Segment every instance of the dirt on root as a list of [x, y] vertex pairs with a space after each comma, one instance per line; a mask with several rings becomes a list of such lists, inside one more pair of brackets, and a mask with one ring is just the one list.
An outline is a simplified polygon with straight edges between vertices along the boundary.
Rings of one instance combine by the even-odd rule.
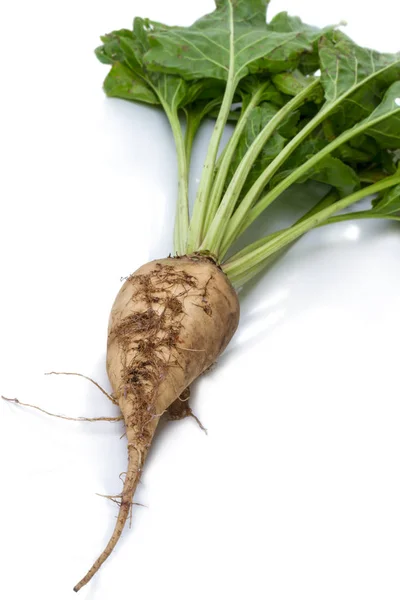
[[[207, 287], [212, 277], [207, 281], [206, 285], [200, 287], [197, 278], [185, 271], [172, 265], [156, 263], [154, 269], [148, 273], [128, 276], [127, 281], [133, 285], [132, 303], [142, 308], [132, 312], [118, 323], [109, 333], [109, 337], [116, 340], [126, 358], [122, 373], [123, 391], [124, 395], [134, 395], [135, 400], [130, 421], [126, 423], [127, 427], [133, 426], [139, 438], [145, 443], [146, 426], [151, 418], [161, 416], [156, 414], [156, 403], [158, 388], [167, 375], [168, 370], [175, 367], [185, 368], [179, 361], [179, 338], [182, 328], [182, 320], [185, 315], [183, 301], [189, 295], [193, 295], [193, 302], [208, 315], [212, 315], [212, 309], [208, 299]], [[209, 261], [208, 257], [199, 260]]]

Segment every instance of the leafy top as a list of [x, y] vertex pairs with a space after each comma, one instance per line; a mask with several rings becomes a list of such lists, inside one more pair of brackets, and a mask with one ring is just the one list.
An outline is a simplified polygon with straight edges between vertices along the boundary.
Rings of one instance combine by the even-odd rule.
[[[179, 254], [201, 251], [211, 252], [221, 260], [236, 238], [291, 185], [313, 179], [335, 191], [308, 215], [299, 229], [299, 224], [268, 241], [256, 242], [257, 250], [249, 246], [225, 272], [240, 281], [254, 275], [268, 256], [312, 227], [349, 216], [332, 217], [337, 202], [343, 209], [369, 192], [382, 194], [364, 216], [399, 219], [400, 151], [400, 54], [383, 54], [359, 46], [332, 25], [322, 29], [302, 22], [300, 18], [281, 12], [268, 23], [265, 15], [270, 0], [215, 0], [215, 10], [186, 27], [168, 26], [148, 19], [136, 18], [132, 30], [120, 29], [102, 38], [103, 45], [95, 51], [100, 61], [112, 65], [103, 86], [108, 95], [162, 106], [170, 122], [177, 150], [179, 184], [175, 230], [175, 251]], [[189, 165], [193, 141], [201, 122], [208, 114], [216, 118], [193, 209], [189, 215], [188, 186]], [[223, 131], [228, 120], [235, 118], [235, 129], [223, 152], [218, 156]], [[181, 127], [181, 118], [185, 119], [185, 129]]]
[[263, 72], [276, 73], [295, 68], [303, 52], [312, 52], [312, 44], [320, 33], [318, 29], [305, 27], [283, 32], [268, 26], [266, 22], [265, 9], [268, 3], [263, 0], [218, 0], [214, 11], [200, 19], [189, 27], [174, 27], [161, 31], [155, 31], [149, 34], [150, 49], [144, 58], [148, 69], [176, 74], [190, 80], [208, 77], [226, 81], [230, 76], [237, 82], [250, 73], [259, 73]]
[[270, 0], [215, 0], [216, 8], [214, 12], [204, 16], [196, 21], [195, 24], [201, 29], [204, 25], [207, 29], [207, 24], [210, 19], [216, 23], [219, 19], [223, 25], [228, 17], [229, 20], [231, 11], [232, 10], [234, 15], [234, 19], [238, 21], [244, 21], [253, 27], [262, 26], [266, 24], [266, 13]]
[[390, 84], [400, 77], [400, 53], [394, 54], [386, 54], [358, 46], [342, 32], [334, 31], [329, 35], [322, 37], [319, 46], [319, 54], [321, 69], [321, 82], [324, 88], [326, 100], [331, 103], [344, 94], [348, 95], [351, 90], [359, 88], [362, 82], [373, 77], [376, 83]]
[[[113, 65], [104, 82], [104, 89], [109, 96], [153, 104], [162, 104], [164, 108], [175, 111], [191, 103], [209, 87], [207, 81], [189, 83], [178, 76], [148, 71], [143, 61], [143, 56], [149, 48], [148, 36], [150, 31], [168, 29], [166, 26], [137, 17], [134, 21], [133, 31], [125, 29], [114, 31], [102, 37], [103, 45], [96, 49], [96, 55], [101, 62]], [[217, 95], [222, 92], [219, 89]]]

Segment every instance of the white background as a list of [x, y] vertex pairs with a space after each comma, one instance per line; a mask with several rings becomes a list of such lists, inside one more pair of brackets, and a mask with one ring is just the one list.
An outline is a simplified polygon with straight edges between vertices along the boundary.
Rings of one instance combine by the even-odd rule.
[[[136, 499], [148, 508], [135, 507], [133, 525], [99, 575], [79, 593], [82, 600], [109, 600], [113, 598], [195, 600], [202, 599], [335, 600], [398, 599], [400, 595], [400, 389], [399, 382], [400, 230], [395, 223], [350, 222], [313, 232], [295, 245], [271, 270], [242, 294], [242, 319], [238, 333], [218, 366], [195, 385], [193, 407], [208, 430], [207, 437], [191, 419], [163, 426], [151, 451]], [[165, 119], [158, 110], [105, 98], [100, 87], [107, 70], [92, 55], [100, 34], [129, 25], [134, 14], [185, 25], [213, 8], [211, 1], [72, 0], [62, 3], [29, 0], [4, 3], [1, 9], [1, 144], [2, 148], [0, 393], [72, 416], [116, 415], [116, 408], [90, 384], [79, 378], [42, 376], [49, 370], [80, 371], [108, 387], [105, 369], [106, 327], [110, 306], [124, 277], [145, 261], [170, 253], [176, 184], [174, 146]], [[114, 523], [116, 505], [94, 494], [117, 494], [121, 488], [119, 473], [126, 469], [126, 452], [120, 424], [90, 424], [62, 421], [2, 402], [0, 406], [1, 492], [0, 496], [1, 596], [6, 599], [64, 600], [75, 597], [72, 588], [105, 545]], [[359, 42], [386, 51], [398, 51], [399, 6], [389, 0], [370, 5], [352, 2], [275, 1], [269, 14], [286, 9], [319, 26], [347, 19], [347, 32]], [[294, 198], [271, 219], [274, 226], [296, 216], [305, 198]], [[198, 178], [210, 129], [205, 126], [196, 145], [192, 183]]]

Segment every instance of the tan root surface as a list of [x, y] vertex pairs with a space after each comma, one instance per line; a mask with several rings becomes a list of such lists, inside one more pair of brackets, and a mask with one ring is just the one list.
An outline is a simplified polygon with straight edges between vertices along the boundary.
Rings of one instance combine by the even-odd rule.
[[119, 499], [120, 508], [115, 527], [107, 546], [85, 576], [74, 588], [76, 592], [89, 581], [111, 553], [120, 537], [131, 510], [133, 496], [140, 477], [144, 462], [160, 417], [170, 408], [168, 417], [175, 419], [192, 414], [187, 404], [188, 386], [200, 375], [212, 365], [230, 341], [237, 327], [239, 318], [239, 306], [237, 296], [225, 275], [210, 259], [195, 255], [189, 257], [171, 258], [150, 262], [128, 277], [117, 296], [110, 315], [108, 334], [107, 370], [113, 390], [113, 397], [118, 403], [125, 422], [128, 447], [128, 466], [122, 493]]

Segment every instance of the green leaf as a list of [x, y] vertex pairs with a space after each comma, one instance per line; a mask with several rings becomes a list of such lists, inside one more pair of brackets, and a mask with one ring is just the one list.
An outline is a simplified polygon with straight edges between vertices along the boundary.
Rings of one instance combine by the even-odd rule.
[[[320, 40], [319, 45], [319, 51], [321, 66], [321, 82], [325, 91], [326, 103], [321, 112], [330, 113], [329, 123], [332, 133], [332, 139], [353, 126], [373, 112], [381, 102], [385, 91], [392, 83], [400, 79], [400, 54], [381, 54], [369, 49], [360, 47], [341, 32], [334, 31]], [[356, 147], [355, 139], [350, 145]], [[366, 151], [363, 146], [360, 150]]]
[[133, 72], [127, 67], [120, 63], [114, 63], [104, 81], [104, 92], [110, 97], [116, 97], [124, 99], [142, 102], [155, 105], [160, 103], [158, 98], [149, 86], [141, 79], [135, 76]]
[[[365, 133], [379, 140], [380, 145], [386, 148], [399, 148], [400, 123], [399, 112], [400, 81], [395, 81], [387, 90], [381, 103], [366, 117], [352, 127], [342, 132], [319, 152], [309, 157], [306, 162], [298, 163], [297, 167], [256, 203], [258, 196], [296, 149], [304, 140], [308, 134], [312, 133], [340, 103], [349, 98], [355, 90], [377, 78], [381, 82], [390, 81], [400, 64], [392, 63], [367, 77], [359, 83], [357, 78], [355, 85], [342, 92], [338, 98], [327, 101], [314, 119], [289, 142], [282, 151], [261, 174], [240, 205], [231, 219], [226, 231], [226, 238], [230, 243], [239, 235], [273, 202], [291, 185], [299, 180], [329, 155], [335, 152], [342, 146], [357, 136]], [[340, 73], [339, 66], [336, 73]], [[338, 61], [342, 60], [337, 56]]]
[[[264, 78], [254, 75], [250, 75], [242, 79], [237, 88], [237, 95], [241, 98], [244, 110], [245, 109], [251, 98], [257, 93], [260, 88], [260, 84], [264, 81]], [[279, 107], [283, 106], [285, 104], [285, 100], [283, 96], [272, 82], [268, 80], [268, 84], [265, 88], [261, 97], [260, 102], [269, 102]]]
[[[272, 80], [277, 89], [284, 94], [287, 99], [297, 95], [308, 87], [312, 81], [318, 81], [318, 79], [314, 77], [306, 77], [298, 70], [287, 72], [276, 75], [272, 77]], [[318, 112], [319, 106], [323, 101], [324, 97], [322, 86], [319, 85], [312, 88], [306, 102], [300, 107], [301, 116], [313, 116]]]
[[366, 117], [378, 106], [382, 99], [382, 93], [374, 83], [364, 86], [356, 91], [351, 96], [336, 103], [335, 107], [331, 114], [331, 122], [333, 127], [333, 131], [335, 136], [339, 135], [342, 131], [353, 126], [362, 119]]
[[329, 184], [339, 192], [340, 198], [348, 195], [360, 187], [359, 179], [355, 171], [349, 166], [340, 160], [332, 156], [328, 156], [319, 163], [314, 169], [310, 170], [300, 182], [310, 179], [323, 183]]
[[318, 42], [322, 34], [330, 32], [333, 28], [331, 25], [321, 30], [316, 27], [303, 23], [299, 17], [292, 17], [286, 12], [281, 12], [274, 17], [268, 26], [271, 30], [282, 33], [296, 32], [307, 36], [310, 41], [311, 45], [310, 49], [302, 54], [299, 59], [298, 68], [303, 75], [308, 75], [313, 74], [319, 69]]
[[112, 32], [101, 37], [102, 45], [95, 49], [95, 53], [100, 62], [111, 65], [117, 62], [124, 62], [124, 54], [120, 46], [120, 40], [125, 37], [128, 38], [132, 38], [132, 31], [127, 29], [120, 29]]
[[373, 211], [375, 213], [385, 214], [387, 215], [395, 213], [400, 212], [400, 185], [397, 185], [386, 192], [382, 198], [376, 201], [372, 201]]
[[[400, 93], [400, 81], [396, 81], [388, 89], [381, 103], [371, 114], [327, 144], [323, 138], [317, 136], [303, 142], [287, 159], [284, 167], [278, 174], [278, 178], [272, 181], [272, 190], [260, 202], [254, 210], [254, 212], [265, 203], [270, 202], [294, 182], [304, 181], [304, 177], [315, 179], [322, 168], [322, 176], [332, 178], [332, 182], [324, 180], [339, 190], [344, 182], [346, 187], [351, 183], [352, 178], [350, 168], [331, 156], [333, 152], [337, 152], [340, 147], [360, 135], [365, 133], [375, 138], [379, 138], [380, 144], [384, 144], [388, 147], [399, 148], [400, 144], [400, 107], [398, 100]], [[338, 178], [335, 185], [334, 179], [337, 174]], [[340, 172], [336, 172], [340, 164]], [[347, 175], [344, 170], [345, 166]]]
[[287, 140], [296, 135], [300, 128], [299, 123], [300, 117], [301, 115], [300, 110], [296, 110], [289, 115], [282, 123], [278, 128], [277, 132]]
[[135, 18], [133, 31], [124, 29], [114, 31], [102, 37], [103, 45], [95, 50], [96, 56], [101, 62], [113, 65], [104, 83], [105, 92], [110, 96], [154, 104], [161, 103], [165, 108], [174, 111], [191, 103], [201, 94], [209, 93], [210, 82], [206, 81], [188, 83], [180, 77], [163, 73], [154, 73], [147, 70], [143, 62], [143, 55], [149, 48], [148, 35], [151, 30], [170, 31], [167, 26], [144, 19]]
[[[359, 179], [355, 171], [348, 165], [333, 156], [328, 156], [321, 161], [296, 181], [302, 183], [308, 180], [312, 180], [327, 184], [336, 189], [341, 197], [349, 194], [359, 187], [360, 183]], [[315, 155], [328, 144], [324, 139], [313, 138], [304, 142], [290, 157], [285, 163], [285, 167], [280, 170], [271, 182], [271, 188], [294, 172], [298, 166], [304, 163], [311, 157]]]
[[362, 135], [356, 136], [349, 141], [349, 145], [354, 149], [359, 150], [367, 154], [372, 158], [376, 156], [379, 152], [379, 147], [376, 141], [370, 137], [366, 134], [360, 134]]
[[[356, 136], [347, 143], [342, 144], [333, 154], [354, 168], [359, 168], [360, 164], [364, 169], [368, 163], [372, 163], [375, 169], [379, 166], [382, 170], [383, 176], [394, 173], [395, 169], [393, 156], [387, 150], [380, 148], [379, 144], [372, 138], [365, 134]], [[332, 119], [327, 119], [322, 125], [322, 130], [327, 141], [334, 141], [336, 137], [336, 130], [335, 125]]]
[[[154, 104], [160, 104], [160, 101], [153, 87], [131, 47], [134, 42], [134, 36], [133, 31], [125, 29], [121, 29], [112, 32], [101, 37], [103, 45], [95, 49], [95, 54], [101, 63], [113, 65], [103, 84], [104, 90], [108, 96]], [[128, 57], [126, 54], [126, 46], [128, 49]]]
[[145, 57], [146, 66], [151, 70], [178, 74], [189, 80], [205, 78], [213, 78], [223, 80], [233, 77], [236, 83], [249, 74], [265, 72], [276, 73], [296, 67], [303, 52], [312, 51], [312, 44], [318, 35], [316, 28], [300, 31], [280, 32], [266, 26], [265, 10], [268, 3], [264, 0], [216, 0], [216, 10], [195, 22], [192, 26], [153, 32], [149, 36], [151, 48]]
[[321, 82], [324, 89], [327, 103], [335, 105], [331, 118], [336, 134], [351, 127], [372, 112], [380, 103], [384, 93], [388, 86], [400, 79], [400, 54], [383, 54], [357, 45], [342, 32], [336, 31], [320, 40], [319, 47], [319, 52], [321, 67]]
[[136, 18], [134, 22], [134, 28], [132, 38], [124, 37], [120, 38], [120, 45], [124, 54], [125, 60], [132, 72], [143, 79], [154, 90], [164, 107], [167, 105], [171, 110], [176, 111], [180, 108], [194, 101], [204, 88], [204, 84], [196, 82], [190, 84], [180, 77], [161, 73], [155, 73], [147, 71], [143, 62], [143, 56], [149, 47], [148, 40], [148, 31], [145, 19]]
[[[361, 182], [370, 184], [375, 183], [385, 178], [388, 174], [380, 168], [367, 168], [358, 171], [358, 175]], [[392, 174], [394, 173], [389, 173]]]
[[364, 123], [372, 123], [368, 130], [368, 135], [373, 137], [379, 143], [380, 147], [395, 150], [400, 147], [400, 80], [391, 85], [387, 91], [381, 104], [375, 109], [371, 115], [364, 120]]
[[276, 14], [267, 26], [269, 30], [280, 33], [290, 33], [305, 34], [311, 43], [317, 42], [321, 36], [323, 34], [331, 30], [333, 26], [328, 26], [321, 30], [320, 28], [304, 23], [298, 16], [292, 17], [286, 11]]
[[[319, 47], [319, 53], [321, 68], [321, 82], [325, 91], [325, 97], [328, 102], [333, 102], [341, 96], [359, 88], [363, 81], [367, 79], [370, 87], [372, 81], [379, 87], [390, 85], [400, 77], [400, 54], [383, 54], [357, 45], [340, 31], [334, 31], [320, 40]], [[357, 110], [363, 110], [362, 105], [357, 103]]]
[[[177, 148], [179, 188], [175, 248], [180, 253], [201, 249], [213, 252], [221, 258], [234, 239], [284, 191], [296, 183], [317, 180], [341, 196], [347, 196], [366, 182], [376, 182], [372, 188], [382, 194], [359, 218], [391, 218], [400, 211], [399, 176], [392, 177], [388, 183], [398, 186], [387, 192], [387, 175], [393, 174], [400, 157], [400, 54], [383, 54], [358, 46], [345, 35], [331, 27], [321, 29], [304, 23], [298, 18], [280, 12], [267, 24], [266, 17], [267, 0], [216, 0], [216, 9], [189, 27], [172, 27], [146, 19], [136, 18], [132, 29], [119, 29], [102, 37], [102, 44], [95, 52], [99, 60], [111, 67], [104, 83], [105, 92], [110, 96], [162, 106], [170, 121]], [[208, 150], [190, 225], [189, 220], [187, 184], [188, 166], [194, 136], [203, 119], [214, 114], [218, 108], [217, 120]], [[225, 153], [218, 159], [220, 141], [227, 121], [239, 119]], [[267, 260], [271, 246], [249, 260]], [[184, 139], [179, 117], [183, 111], [186, 116], [186, 135]], [[321, 77], [310, 77], [320, 67]], [[260, 199], [262, 190], [267, 194]]]
[[343, 144], [339, 149], [337, 153], [340, 159], [347, 163], [357, 164], [362, 163], [367, 163], [371, 161], [378, 153], [377, 151], [373, 154], [363, 151], [363, 150], [352, 147], [351, 144]]
[[306, 87], [307, 87], [310, 82], [310, 78], [304, 76], [299, 70], [295, 70], [278, 74], [272, 77], [272, 80], [276, 88], [285, 95], [294, 96], [296, 95]]
[[[221, 101], [223, 97], [225, 89], [225, 83], [217, 80], [209, 79], [201, 80], [201, 90], [196, 97], [197, 100], [213, 100], [217, 98]], [[237, 99], [239, 100], [239, 96]]]

